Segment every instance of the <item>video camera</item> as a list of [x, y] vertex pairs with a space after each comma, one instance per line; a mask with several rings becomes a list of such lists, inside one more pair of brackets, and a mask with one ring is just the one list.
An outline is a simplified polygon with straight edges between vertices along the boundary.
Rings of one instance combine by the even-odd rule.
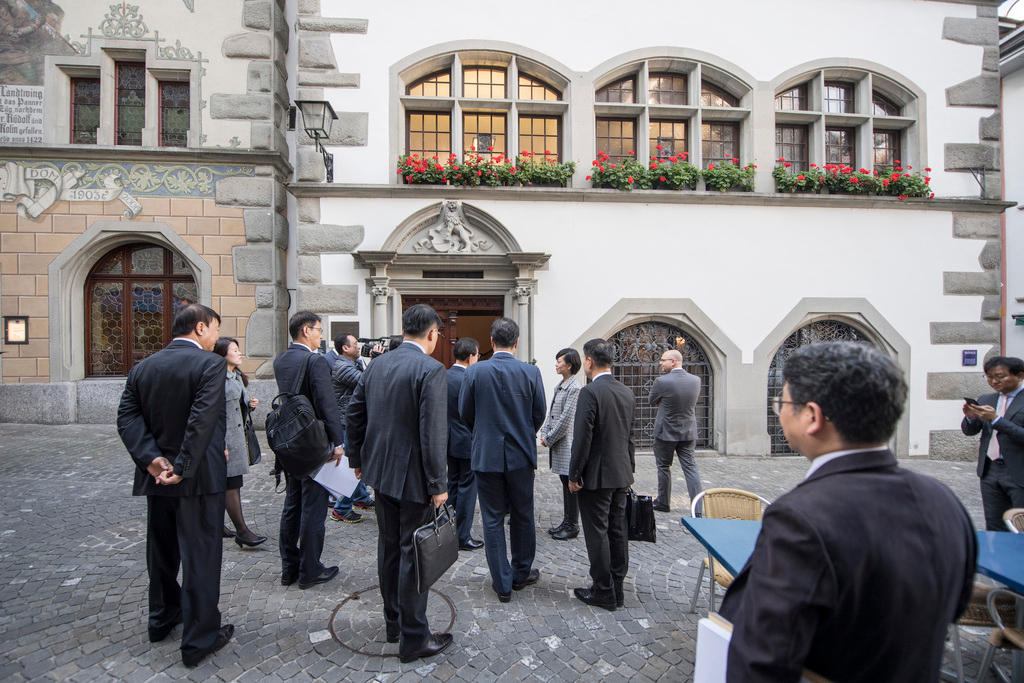
[[387, 352], [390, 341], [390, 337], [385, 336], [380, 338], [357, 338], [357, 341], [362, 345], [360, 355], [366, 358], [374, 358]]

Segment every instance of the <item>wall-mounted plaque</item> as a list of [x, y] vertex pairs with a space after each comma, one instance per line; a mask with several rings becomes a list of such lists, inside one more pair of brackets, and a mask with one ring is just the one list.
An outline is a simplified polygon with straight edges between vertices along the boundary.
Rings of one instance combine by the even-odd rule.
[[42, 144], [44, 125], [44, 86], [14, 85], [0, 84], [0, 144]]

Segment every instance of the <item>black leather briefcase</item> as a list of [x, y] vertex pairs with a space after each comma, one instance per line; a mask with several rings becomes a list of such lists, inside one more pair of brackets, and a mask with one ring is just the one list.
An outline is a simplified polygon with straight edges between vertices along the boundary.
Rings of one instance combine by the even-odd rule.
[[413, 537], [415, 551], [414, 555], [418, 592], [422, 594], [430, 588], [457, 560], [459, 551], [455, 515], [451, 507], [446, 504], [433, 508], [433, 519], [416, 530]]
[[627, 491], [626, 512], [628, 531], [628, 540], [635, 541], [656, 542], [656, 529], [652, 497], [637, 495], [631, 488]]

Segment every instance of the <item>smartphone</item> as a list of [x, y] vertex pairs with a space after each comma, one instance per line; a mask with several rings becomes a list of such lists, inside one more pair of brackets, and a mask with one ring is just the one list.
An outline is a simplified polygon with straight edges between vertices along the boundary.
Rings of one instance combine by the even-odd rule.
[[964, 397], [964, 401], [968, 404], [973, 406], [977, 406], [980, 405], [976, 399], [968, 397]]

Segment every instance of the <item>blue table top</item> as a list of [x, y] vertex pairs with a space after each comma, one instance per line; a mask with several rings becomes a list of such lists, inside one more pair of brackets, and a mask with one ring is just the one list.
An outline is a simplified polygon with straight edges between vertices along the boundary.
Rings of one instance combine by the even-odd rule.
[[[753, 551], [761, 524], [755, 521], [728, 520], [684, 517], [681, 522], [731, 574], [736, 575], [742, 568]], [[978, 548], [977, 571], [1002, 583], [1018, 593], [1024, 594], [1024, 534], [1004, 532], [977, 531]]]

